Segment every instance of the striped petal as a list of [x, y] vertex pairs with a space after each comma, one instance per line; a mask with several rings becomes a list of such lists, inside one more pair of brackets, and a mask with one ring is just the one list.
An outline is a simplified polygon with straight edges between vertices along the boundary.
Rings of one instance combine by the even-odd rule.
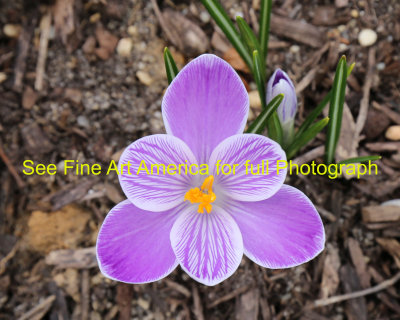
[[199, 163], [207, 163], [212, 150], [223, 140], [229, 136], [243, 132], [248, 117], [249, 103], [247, 92], [239, 76], [228, 63], [214, 55], [205, 54], [193, 60], [182, 69], [167, 89], [162, 104], [163, 118], [167, 133], [180, 138], [188, 145], [195, 155]]
[[175, 269], [178, 264], [174, 253], [171, 246], [169, 237], [172, 226], [177, 216], [177, 209], [164, 212], [150, 212], [139, 209], [127, 200], [125, 200], [113, 208], [106, 217], [100, 230], [97, 241], [97, 257], [100, 269], [103, 274], [111, 279], [128, 283], [144, 283], [156, 281], [166, 276]]
[[213, 206], [213, 211], [209, 214], [198, 214], [193, 206], [178, 216], [178, 218], [171, 231], [171, 243], [176, 256], [181, 266], [191, 277], [199, 282], [210, 286], [218, 284], [233, 274], [238, 267], [241, 261], [243, 253], [243, 245], [241, 233], [237, 225], [230, 215], [226, 213], [223, 209]]
[[181, 164], [191, 164], [196, 163], [194, 155], [183, 141], [170, 135], [160, 134], [145, 137], [138, 140], [127, 147], [121, 156], [119, 163], [119, 179], [122, 189], [129, 200], [136, 206], [144, 210], [155, 211], [161, 211], [168, 210], [182, 203], [186, 192], [192, 187], [193, 176], [185, 173], [183, 166], [180, 175], [178, 170], [172, 171], [174, 164], [176, 169]]
[[324, 249], [325, 237], [324, 228], [320, 216], [311, 202], [306, 195], [296, 188], [284, 184], [277, 193], [269, 199], [257, 202], [244, 202], [232, 201], [227, 205], [226, 209], [236, 221], [242, 233], [243, 238], [245, 255], [261, 266], [272, 269], [293, 267], [304, 263], [316, 257]]
[[214, 171], [215, 184], [218, 191], [225, 194], [231, 198], [242, 201], [258, 201], [266, 199], [270, 197], [281, 188], [286, 177], [287, 169], [277, 171], [278, 161], [281, 160], [280, 166], [283, 168], [286, 163], [286, 155], [278, 143], [272, 140], [263, 136], [254, 134], [242, 134], [229, 137], [216, 147], [210, 158], [209, 165]]

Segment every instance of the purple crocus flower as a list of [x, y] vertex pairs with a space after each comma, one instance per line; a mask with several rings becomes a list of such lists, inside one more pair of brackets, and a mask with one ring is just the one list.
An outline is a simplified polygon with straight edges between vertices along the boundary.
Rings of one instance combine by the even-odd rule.
[[297, 100], [295, 88], [291, 80], [287, 74], [283, 71], [281, 69], [277, 69], [270, 78], [267, 85], [267, 104], [275, 97], [279, 94], [284, 94], [283, 100], [277, 110], [277, 113], [282, 126], [284, 138], [284, 144], [289, 145], [293, 137], [294, 129], [294, 120], [297, 110]]
[[[241, 80], [228, 63], [213, 55], [202, 55], [183, 68], [166, 91], [162, 105], [163, 118], [167, 133], [148, 136], [136, 141], [126, 148], [119, 161], [119, 177], [121, 186], [128, 199], [115, 206], [107, 215], [99, 233], [97, 243], [97, 256], [100, 269], [104, 275], [112, 279], [128, 283], [146, 283], [161, 279], [170, 273], [179, 265], [194, 279], [206, 285], [215, 285], [232, 275], [240, 264], [243, 254], [261, 266], [274, 269], [293, 267], [308, 261], [320, 253], [324, 246], [325, 237], [322, 222], [311, 201], [300, 190], [283, 184], [287, 171], [277, 172], [277, 161], [286, 159], [285, 154], [279, 145], [267, 137], [253, 134], [243, 134], [249, 110], [248, 95]], [[264, 160], [269, 160], [269, 171], [257, 175], [257, 164], [260, 171]], [[150, 169], [150, 164], [158, 164], [152, 175], [145, 172]], [[238, 165], [234, 174], [225, 164]], [[209, 172], [203, 175], [205, 168], [202, 164], [208, 164]], [[184, 170], [190, 170], [199, 174], [186, 174]], [[163, 164], [170, 174], [163, 174]], [[245, 170], [247, 164], [249, 172]]]

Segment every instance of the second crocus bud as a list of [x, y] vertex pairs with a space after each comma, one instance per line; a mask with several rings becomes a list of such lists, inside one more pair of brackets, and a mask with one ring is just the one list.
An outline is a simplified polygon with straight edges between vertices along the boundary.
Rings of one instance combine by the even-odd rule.
[[279, 94], [284, 94], [284, 97], [280, 105], [277, 110], [277, 113], [282, 126], [283, 132], [284, 143], [286, 146], [291, 143], [294, 133], [294, 120], [297, 110], [297, 99], [295, 89], [293, 84], [289, 77], [285, 72], [280, 69], [277, 69], [270, 78], [267, 85], [267, 104], [275, 97]]

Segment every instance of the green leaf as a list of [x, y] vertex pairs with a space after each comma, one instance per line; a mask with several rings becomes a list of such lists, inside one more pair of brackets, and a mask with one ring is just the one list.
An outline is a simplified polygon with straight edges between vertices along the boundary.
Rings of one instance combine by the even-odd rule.
[[332, 93], [332, 91], [329, 91], [329, 92], [313, 111], [312, 111], [301, 125], [296, 133], [295, 138], [295, 140], [305, 132], [319, 115], [321, 114], [323, 110], [328, 104], [331, 99]]
[[283, 94], [279, 94], [271, 100], [271, 101], [262, 111], [259, 115], [252, 123], [249, 127], [246, 133], [249, 133], [262, 134], [265, 129], [266, 128], [268, 119], [272, 116], [281, 103], [284, 97], [284, 95]]
[[172, 55], [167, 47], [165, 47], [164, 52], [164, 60], [169, 85], [172, 81], [177, 75], [179, 71], [172, 56]]
[[270, 21], [272, 5], [272, 0], [261, 0], [260, 22], [259, 38], [261, 49], [261, 51], [265, 62], [268, 52], [268, 46], [270, 27]]
[[[262, 52], [257, 38], [247, 23], [242, 17], [238, 16], [237, 15], [236, 19], [239, 29], [241, 35], [250, 53], [253, 54], [255, 50], [259, 52], [260, 53]], [[261, 65], [261, 69], [263, 76], [264, 81], [265, 79], [265, 63], [263, 58], [260, 59]]]
[[[313, 111], [309, 114], [305, 120], [301, 125], [297, 131], [295, 136], [295, 140], [299, 136], [306, 130], [307, 130], [317, 117], [321, 114], [323, 110], [328, 104], [331, 99], [332, 95], [332, 90], [330, 90], [324, 98]], [[348, 67], [347, 72], [347, 77], [350, 75], [355, 65], [355, 63], [353, 63]]]
[[265, 76], [264, 78], [265, 73], [263, 71], [263, 65], [260, 58], [259, 52], [255, 49], [253, 52], [253, 68], [252, 72], [256, 83], [260, 98], [263, 109], [266, 108], [266, 103], [265, 84]]
[[351, 158], [344, 160], [340, 161], [339, 164], [344, 164], [361, 163], [370, 161], [374, 161], [379, 160], [383, 157], [376, 155], [373, 155], [369, 156], [363, 156], [359, 157]]
[[283, 133], [280, 121], [278, 116], [276, 112], [274, 112], [267, 122], [268, 134], [269, 137], [273, 140], [277, 142], [281, 145], [282, 145], [283, 137]]
[[[262, 65], [261, 59], [258, 51], [256, 49], [253, 53], [253, 73], [260, 97], [263, 109], [266, 109], [266, 104], [265, 83], [265, 78], [263, 78]], [[279, 120], [278, 116], [275, 111], [269, 118], [267, 122], [268, 132], [268, 136], [272, 139], [281, 144], [283, 139], [283, 134], [281, 124]]]
[[207, 10], [226, 36], [242, 58], [248, 66], [251, 71], [252, 69], [252, 58], [245, 45], [242, 41], [240, 36], [231, 20], [221, 5], [217, 0], [201, 0], [201, 1]]
[[302, 133], [302, 135], [289, 146], [286, 151], [288, 159], [292, 158], [300, 149], [313, 139], [314, 139], [317, 134], [329, 123], [329, 118], [327, 117], [310, 126], [308, 130]]
[[331, 119], [328, 126], [326, 141], [325, 154], [325, 161], [327, 165], [331, 164], [334, 160], [335, 153], [337, 144], [339, 138], [341, 127], [343, 108], [345, 97], [346, 82], [347, 76], [347, 68], [346, 59], [344, 55], [340, 60], [337, 67], [332, 90], [332, 94], [329, 111], [329, 118]]

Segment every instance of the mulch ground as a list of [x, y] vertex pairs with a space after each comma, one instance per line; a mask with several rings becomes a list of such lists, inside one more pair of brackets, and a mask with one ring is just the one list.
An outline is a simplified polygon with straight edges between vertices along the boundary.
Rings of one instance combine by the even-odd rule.
[[[250, 121], [261, 111], [255, 85], [242, 62], [213, 22], [199, 1], [58, 0], [26, 1], [14, 0], [0, 3], [0, 215], [0, 319], [300, 319], [305, 320], [328, 319], [400, 319], [399, 287], [400, 250], [400, 132], [400, 54], [400, 4], [397, 0], [275, 1], [273, 7], [268, 73], [279, 67], [287, 71], [295, 82], [299, 100], [299, 124], [330, 89], [336, 65], [341, 55], [346, 54], [348, 62], [356, 64], [349, 80], [337, 161], [358, 155], [379, 154], [383, 157], [378, 162], [379, 174], [357, 178], [347, 177], [333, 180], [319, 176], [290, 176], [286, 182], [306, 192], [323, 217], [327, 238], [326, 249], [314, 260], [298, 267], [284, 270], [266, 270], [244, 258], [237, 272], [229, 279], [214, 287], [203, 286], [188, 277], [179, 267], [163, 281], [144, 285], [126, 285], [103, 278], [97, 267], [93, 248], [99, 228], [109, 209], [124, 198], [116, 174], [93, 176], [62, 175], [64, 159], [107, 166], [111, 160], [117, 161], [124, 148], [133, 141], [146, 135], [164, 132], [160, 109], [162, 96], [167, 84], [162, 53], [168, 45], [180, 68], [202, 52], [211, 52], [225, 58], [241, 75], [251, 97]], [[258, 27], [259, 1], [221, 1], [232, 18], [240, 13], [256, 31]], [[322, 162], [325, 134], [321, 134], [295, 157], [296, 163]], [[55, 175], [24, 175], [22, 163], [28, 159], [41, 164], [55, 163], [59, 172]], [[372, 46], [362, 47], [358, 40], [360, 31], [367, 28], [374, 29], [379, 37]], [[380, 204], [393, 199], [398, 200], [385, 207]]]

